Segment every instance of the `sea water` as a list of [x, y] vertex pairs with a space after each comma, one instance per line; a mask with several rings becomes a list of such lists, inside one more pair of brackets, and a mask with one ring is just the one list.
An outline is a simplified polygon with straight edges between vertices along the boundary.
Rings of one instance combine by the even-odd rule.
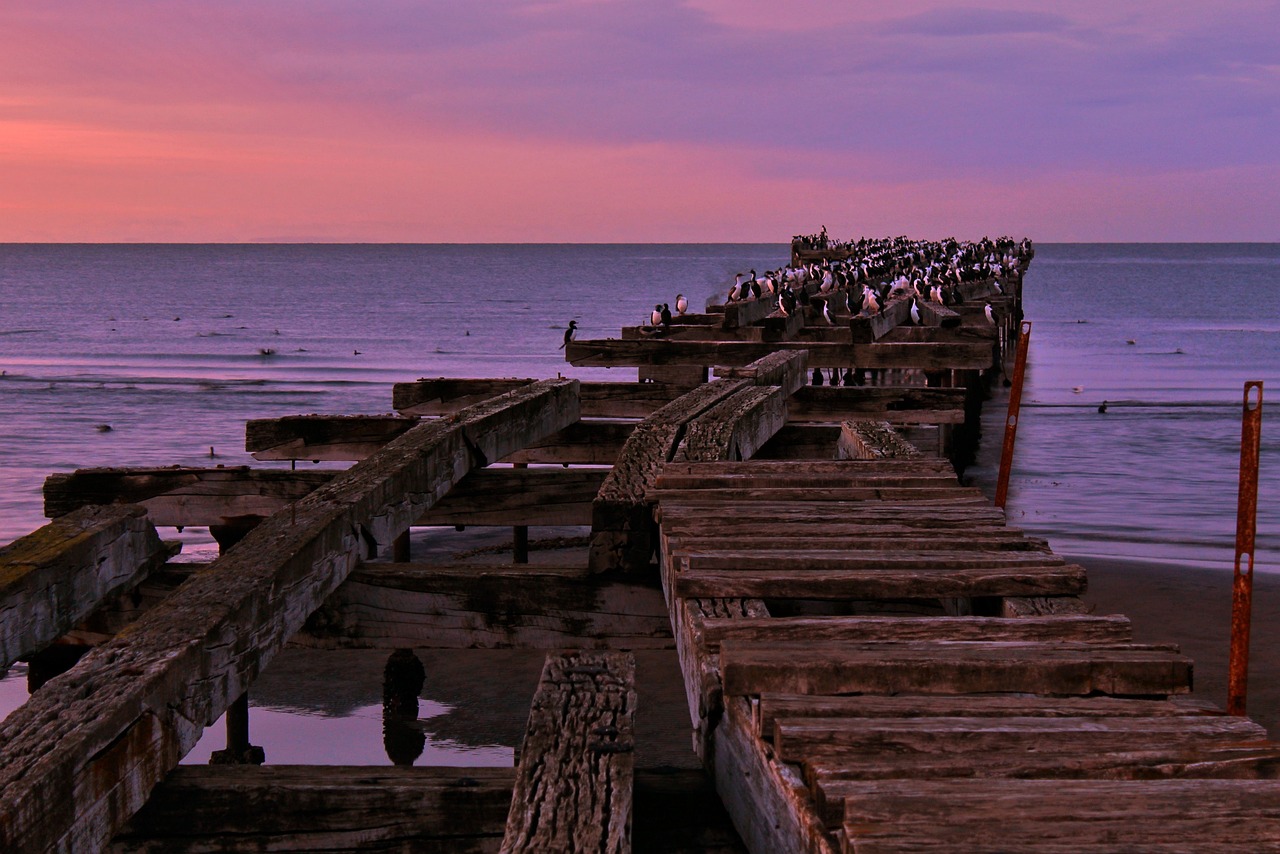
[[[243, 451], [245, 420], [294, 414], [388, 413], [392, 383], [421, 377], [570, 376], [588, 379], [634, 380], [634, 369], [577, 369], [565, 363], [559, 349], [567, 322], [576, 318], [581, 338], [618, 337], [621, 326], [645, 323], [653, 307], [685, 293], [694, 309], [722, 296], [735, 273], [776, 267], [788, 259], [786, 245], [0, 245], [0, 544], [43, 525], [41, 486], [47, 474], [97, 466], [257, 464]], [[1049, 245], [1039, 246], [1023, 290], [1032, 342], [1008, 508], [1012, 523], [1049, 541], [1062, 554], [1123, 556], [1230, 568], [1233, 552], [1243, 382], [1258, 379], [1280, 395], [1280, 244]], [[267, 731], [268, 761], [354, 761], [351, 752], [380, 762], [382, 708], [376, 679], [342, 703], [311, 702], [270, 686], [267, 672], [253, 702], [255, 743]], [[1280, 433], [1264, 417], [1256, 561], [1259, 572], [1279, 571]], [[425, 762], [509, 763], [514, 735], [493, 740], [428, 739]], [[429, 679], [420, 718], [444, 722], [465, 711], [464, 691], [435, 695]], [[25, 700], [22, 664], [0, 683], [0, 716]], [[208, 557], [214, 548], [206, 530], [188, 529], [181, 534], [187, 556]], [[215, 726], [192, 757], [201, 762], [223, 739]], [[355, 669], [379, 673], [377, 661]], [[343, 744], [339, 754], [315, 744]]]

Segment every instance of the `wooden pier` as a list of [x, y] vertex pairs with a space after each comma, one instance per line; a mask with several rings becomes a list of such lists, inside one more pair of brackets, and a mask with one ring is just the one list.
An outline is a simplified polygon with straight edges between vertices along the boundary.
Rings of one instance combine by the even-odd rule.
[[[1134, 643], [1127, 618], [1086, 612], [1086, 573], [1008, 523], [1002, 510], [958, 477], [978, 441], [978, 408], [1016, 341], [1029, 247], [1000, 243], [945, 281], [950, 304], [890, 290], [889, 281], [927, 267], [920, 243], [795, 247], [792, 272], [707, 311], [565, 347], [571, 364], [635, 367], [636, 381], [435, 378], [396, 384], [393, 416], [285, 416], [247, 424], [246, 447], [259, 461], [350, 461], [350, 469], [315, 471], [257, 467], [85, 469], [46, 481], [47, 526], [0, 551], [0, 648], [49, 680], [0, 725], [0, 851], [676, 851], [759, 852], [1280, 850], [1280, 748], [1258, 725], [1191, 696], [1193, 663], [1171, 646]], [[247, 698], [258, 675], [283, 648], [386, 650], [386, 719], [415, 719], [423, 668], [411, 649], [547, 651], [514, 768], [266, 766], [250, 741]], [[686, 703], [691, 768], [646, 767], [636, 725], [646, 694], [634, 657], [652, 649], [677, 659]], [[510, 528], [511, 560], [415, 557], [411, 529], [455, 526]], [[208, 525], [223, 550], [211, 565], [177, 564], [156, 529]], [[227, 747], [212, 766], [178, 766], [203, 731], [227, 711]], [[530, 526], [577, 526], [584, 535], [530, 562]], [[876, 311], [851, 310], [853, 281], [889, 292]], [[817, 259], [851, 264], [850, 280], [825, 283]]]

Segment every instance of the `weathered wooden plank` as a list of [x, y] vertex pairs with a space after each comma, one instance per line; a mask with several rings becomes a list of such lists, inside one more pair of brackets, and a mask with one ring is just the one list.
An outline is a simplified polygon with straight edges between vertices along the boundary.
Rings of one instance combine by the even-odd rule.
[[136, 585], [168, 558], [169, 550], [160, 540], [144, 509], [133, 504], [108, 507], [91, 506], [75, 510], [0, 549], [0, 671], [18, 659], [39, 651], [72, 628], [112, 595]]
[[749, 386], [745, 380], [717, 380], [697, 388], [657, 411], [633, 431], [616, 463], [602, 484], [593, 506], [590, 566], [597, 571], [612, 569], [641, 570], [648, 565], [655, 546], [651, 505], [645, 496], [664, 466], [673, 456], [686, 424], [722, 400]]
[[1067, 565], [1059, 567], [938, 570], [919, 569], [805, 570], [759, 570], [683, 571], [676, 577], [674, 589], [677, 596], [693, 598], [736, 597], [844, 600], [963, 598], [976, 596], [1077, 595], [1086, 588], [1085, 570], [1078, 566]]
[[751, 299], [732, 302], [724, 304], [723, 325], [725, 329], [737, 329], [755, 324], [762, 320], [774, 311], [776, 307], [776, 300], [771, 297], [763, 297], [759, 299]]
[[[417, 417], [378, 415], [329, 416], [325, 414], [249, 420], [246, 430], [246, 448], [257, 460], [298, 460], [357, 461], [370, 455], [419, 421]], [[500, 462], [611, 465], [634, 426], [633, 421], [605, 420], [578, 421], [549, 437], [516, 452]]]
[[[854, 518], [863, 524], [881, 523], [906, 527], [925, 528], [957, 524], [994, 525], [1004, 521], [1004, 512], [983, 501], [968, 503], [955, 502], [906, 504], [897, 502], [857, 501], [795, 501], [781, 506], [760, 502], [736, 505], [733, 509], [734, 521], [744, 521], [805, 524], [848, 523]], [[660, 509], [663, 520], [705, 520], [708, 507], [724, 508], [722, 503], [711, 501], [696, 501], [697, 493], [689, 492], [677, 501], [672, 494], [664, 495]]]
[[945, 305], [927, 300], [918, 300], [917, 303], [922, 323], [928, 327], [939, 327], [949, 329], [953, 329], [961, 326], [962, 320], [960, 315]]
[[808, 377], [807, 372], [808, 360], [806, 350], [774, 352], [747, 366], [741, 367], [716, 367], [715, 376], [722, 379], [747, 379], [757, 386], [777, 386], [783, 389], [784, 396], [790, 396], [807, 386]]
[[474, 404], [534, 383], [534, 378], [440, 378], [422, 378], [416, 381], [393, 384], [393, 408], [405, 415], [447, 415]]
[[697, 531], [689, 533], [688, 526], [671, 536], [672, 547], [687, 553], [750, 549], [762, 553], [807, 549], [819, 536], [825, 548], [859, 552], [882, 551], [896, 549], [912, 552], [965, 550], [976, 551], [1049, 552], [1047, 541], [1021, 537], [1001, 531], [985, 533], [958, 528], [936, 530], [923, 537], [917, 528], [913, 536], [901, 533], [883, 536], [871, 526], [863, 526], [855, 533], [832, 531], [830, 536], [822, 536], [823, 532], [810, 527], [798, 530], [781, 526], [757, 526], [734, 525], [724, 531], [717, 526], [712, 537]]
[[664, 526], [670, 537], [692, 545], [702, 543], [713, 546], [722, 541], [734, 542], [743, 537], [744, 544], [752, 539], [806, 540], [827, 539], [825, 534], [830, 533], [832, 542], [867, 543], [876, 548], [878, 539], [891, 543], [917, 543], [919, 548], [929, 548], [928, 543], [939, 542], [962, 549], [969, 544], [979, 547], [984, 543], [1002, 544], [1006, 543], [1027, 544], [1037, 549], [1045, 542], [1025, 537], [1021, 530], [990, 523], [972, 524], [962, 517], [954, 522], [936, 522], [925, 527], [871, 520], [795, 520], [785, 524], [757, 518], [719, 518], [713, 531], [693, 513], [673, 513], [668, 511], [662, 514]]
[[[507, 390], [527, 384], [530, 380], [440, 379], [396, 384], [393, 389], [395, 409], [407, 416], [438, 416], [451, 414], [461, 408], [465, 401], [486, 397], [499, 388]], [[583, 382], [580, 394], [580, 412], [583, 417], [616, 418], [644, 418], [688, 390], [662, 383], [628, 382]]]
[[138, 504], [145, 507], [152, 523], [159, 526], [213, 525], [238, 524], [263, 519], [332, 480], [337, 474], [333, 471], [290, 471], [282, 469], [252, 469], [246, 466], [195, 468], [176, 467], [165, 468], [115, 468], [83, 469], [70, 473], [49, 475], [44, 484], [45, 514], [55, 518], [83, 506], [95, 504]]
[[1028, 617], [1050, 615], [1083, 614], [1088, 612], [1088, 607], [1077, 595], [1065, 596], [1019, 597], [1008, 597], [1002, 600], [1001, 605], [1002, 617]]
[[466, 525], [499, 526], [589, 525], [592, 521], [592, 504], [609, 471], [602, 468], [554, 468], [491, 468], [472, 471], [436, 504], [427, 510], [414, 524], [424, 526]]
[[940, 643], [925, 642], [827, 645], [820, 647], [804, 644], [755, 644], [727, 641], [721, 644], [721, 666], [726, 696], [758, 695], [765, 692], [811, 694], [978, 693], [1009, 692], [1081, 695], [1165, 696], [1190, 692], [1191, 660], [1163, 648], [1125, 647], [1112, 648], [1094, 644]]
[[649, 340], [595, 339], [571, 342], [566, 349], [566, 359], [575, 366], [610, 367], [653, 365], [746, 365], [780, 349], [809, 349], [809, 367], [940, 370], [945, 369], [983, 370], [992, 364], [991, 345], [978, 342], [841, 344], [809, 341], [751, 342], [721, 342]]
[[[763, 693], [753, 708], [757, 732], [770, 735], [777, 718], [837, 717], [908, 718], [941, 716], [972, 717], [990, 716], [1045, 717], [1130, 716], [1143, 717], [1166, 716], [1220, 716], [1224, 713], [1209, 701], [1190, 696], [1156, 700], [1103, 697], [1057, 697], [1010, 694], [973, 695], [911, 695], [879, 696], [873, 695], [830, 696]], [[833, 778], [841, 777], [844, 764], [834, 760], [815, 760], [811, 764]], [[857, 774], [851, 772], [848, 778], [856, 780]]]
[[246, 424], [245, 450], [259, 460], [355, 461], [365, 458], [418, 423], [418, 418], [392, 415], [299, 415], [265, 419], [251, 419]]
[[669, 613], [656, 583], [614, 579], [587, 572], [586, 566], [555, 566], [540, 564], [494, 566], [367, 563], [357, 568], [293, 638], [294, 644], [325, 648], [434, 648], [438, 649], [505, 648], [551, 649], [590, 648], [674, 649]]
[[1280, 846], [1280, 785], [1277, 781], [1176, 779], [1152, 781], [1073, 780], [876, 781], [865, 783], [845, 796], [845, 828], [851, 852], [955, 851], [990, 852], [1011, 850], [1045, 852], [1108, 851], [1169, 851], [1226, 852], [1268, 850]]
[[787, 417], [785, 392], [781, 387], [755, 386], [743, 389], [696, 418], [688, 424], [685, 440], [685, 455], [692, 459], [749, 459], [785, 424]]
[[1176, 745], [1184, 747], [1236, 745], [1266, 740], [1266, 730], [1245, 718], [1223, 716], [1025, 717], [1018, 716], [881, 718], [856, 717], [776, 719], [773, 732], [773, 749], [783, 761], [798, 762], [812, 756], [836, 753], [874, 759], [897, 755], [945, 755], [975, 761], [975, 754], [994, 754], [1004, 751], [1023, 754], [1040, 750], [1056, 753], [1078, 752], [1092, 754], [1130, 750], [1152, 750]]
[[850, 551], [820, 543], [824, 547], [764, 551], [743, 549], [707, 551], [672, 548], [676, 558], [684, 558], [684, 567], [690, 571], [774, 570], [781, 574], [796, 570], [910, 569], [930, 570], [969, 569], [1015, 569], [1066, 566], [1066, 560], [1050, 552], [984, 551], [975, 552], [958, 550], [913, 552], [894, 549], [883, 551]]
[[837, 423], [848, 420], [877, 420], [900, 424], [963, 423], [965, 388], [818, 386], [807, 385], [797, 391], [789, 400], [789, 417], [794, 422], [820, 422]]
[[881, 312], [871, 315], [861, 313], [850, 318], [849, 327], [854, 341], [861, 343], [871, 342], [879, 340], [899, 325], [908, 321], [910, 314], [911, 299], [899, 297], [886, 303]]
[[841, 459], [870, 460], [899, 459], [911, 459], [923, 456], [920, 450], [906, 440], [887, 422], [859, 421], [846, 421], [841, 424], [841, 433], [837, 446], [837, 457]]
[[887, 641], [1008, 641], [1031, 642], [1072, 641], [1116, 644], [1133, 640], [1129, 619], [1119, 615], [1104, 617], [1083, 616], [1015, 619], [983, 617], [939, 617], [833, 616], [748, 618], [733, 620], [705, 619], [702, 629], [704, 643], [714, 652], [724, 640], [756, 642], [809, 642], [813, 643]]
[[105, 850], [111, 854], [212, 854], [216, 852], [334, 852], [348, 850], [410, 851], [421, 850], [459, 854], [498, 850], [505, 827], [516, 772], [509, 768], [266, 766], [179, 766], [156, 789], [150, 799]]
[[374, 544], [391, 542], [468, 471], [577, 420], [577, 381], [555, 380], [539, 383], [476, 406], [446, 422], [419, 425], [334, 480], [258, 526], [216, 562], [215, 569], [192, 577], [179, 591], [141, 618], [129, 631], [87, 654], [73, 670], [48, 684], [0, 725], [0, 850], [98, 850], [144, 802], [149, 792], [195, 743], [202, 732], [235, 699]]
[[663, 476], [678, 475], [721, 477], [846, 477], [850, 479], [913, 476], [946, 477], [955, 481], [956, 475], [953, 466], [946, 460], [922, 457], [917, 459], [850, 460], [818, 459], [799, 462], [769, 460], [729, 461], [685, 461], [669, 463], [664, 469]]
[[590, 851], [628, 853], [631, 849], [635, 710], [634, 657], [622, 653], [579, 652], [547, 657], [534, 701], [519, 760], [512, 801], [501, 852]]
[[915, 505], [919, 513], [928, 513], [932, 507], [940, 505], [957, 507], [970, 506], [989, 506], [989, 500], [977, 487], [961, 487], [957, 484], [943, 488], [921, 487], [871, 486], [796, 488], [760, 488], [655, 489], [652, 494], [653, 500], [672, 501], [684, 506], [702, 505], [738, 508], [749, 502], [768, 506], [788, 505], [803, 500], [811, 503], [824, 502], [832, 504], [855, 505], [859, 503], [898, 503]]
[[724, 804], [747, 847], [754, 852], [807, 852], [811, 854], [831, 854], [833, 847], [811, 796], [792, 769], [767, 757], [760, 742], [751, 731], [749, 706], [740, 698], [727, 700], [724, 717], [714, 729], [713, 770], [717, 788]]

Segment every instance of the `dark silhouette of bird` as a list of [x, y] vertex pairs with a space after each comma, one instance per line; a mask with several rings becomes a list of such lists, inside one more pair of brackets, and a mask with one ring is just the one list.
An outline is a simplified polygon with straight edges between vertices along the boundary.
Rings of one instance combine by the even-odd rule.
[[558, 349], [565, 349], [567, 346], [573, 339], [577, 326], [576, 320], [570, 320], [568, 326], [564, 334], [562, 343]]
[[1105, 399], [1099, 407], [1098, 406], [1097, 412], [1101, 414], [1105, 414], [1108, 408], [1108, 404]]

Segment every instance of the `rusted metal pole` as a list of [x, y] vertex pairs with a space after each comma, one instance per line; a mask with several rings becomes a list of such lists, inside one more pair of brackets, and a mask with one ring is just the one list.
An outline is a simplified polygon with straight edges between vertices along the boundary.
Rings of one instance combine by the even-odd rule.
[[1259, 381], [1245, 382], [1244, 393], [1236, 539], [1233, 584], [1231, 635], [1227, 709], [1229, 714], [1242, 716], [1246, 714], [1247, 678], [1251, 612], [1259, 457], [1260, 449], [1263, 383]]
[[1027, 355], [1031, 325], [1031, 321], [1022, 321], [1018, 338], [1015, 365], [1009, 399], [995, 500], [995, 506], [1003, 508], [1006, 502], [1014, 448]]

